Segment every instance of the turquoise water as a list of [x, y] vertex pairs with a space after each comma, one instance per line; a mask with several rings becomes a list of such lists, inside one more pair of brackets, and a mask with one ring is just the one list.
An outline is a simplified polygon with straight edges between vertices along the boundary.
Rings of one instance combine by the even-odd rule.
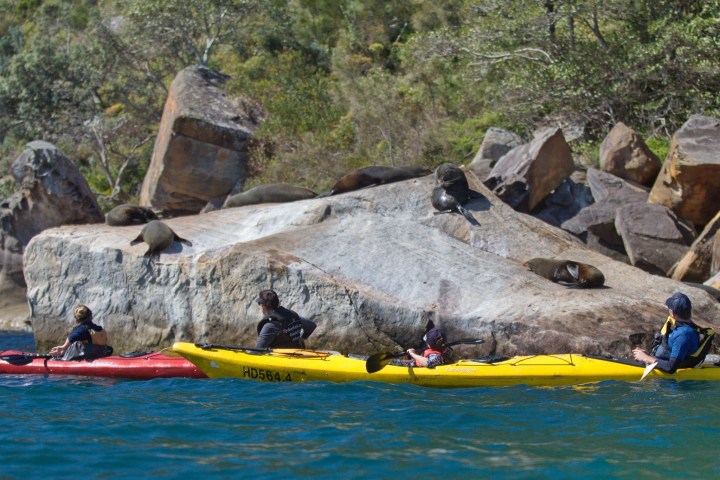
[[[345, 384], [318, 383], [298, 384], [272, 384], [230, 379], [203, 380], [169, 379], [138, 381], [70, 377], [0, 376], [0, 460], [0, 479], [41, 478], [187, 478], [205, 474], [213, 478], [255, 478], [390, 479], [419, 477], [511, 479], [620, 478], [717, 478], [720, 474], [715, 445], [720, 437], [720, 382], [649, 381], [641, 383], [606, 382], [590, 386], [541, 388], [519, 387], [440, 390], [369, 383]], [[0, 333], [0, 348], [33, 349], [32, 336]]]

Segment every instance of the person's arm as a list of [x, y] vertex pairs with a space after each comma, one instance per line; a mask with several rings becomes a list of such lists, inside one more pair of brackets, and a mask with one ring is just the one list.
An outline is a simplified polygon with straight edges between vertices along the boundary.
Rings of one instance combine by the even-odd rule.
[[657, 362], [656, 368], [667, 373], [675, 373], [680, 363], [677, 356], [671, 356], [669, 360], [653, 357], [655, 356], [650, 355], [644, 350], [640, 348], [633, 349], [633, 354], [635, 359], [648, 365]]
[[59, 346], [56, 346], [51, 349], [50, 348], [49, 354], [53, 356], [62, 356], [72, 343], [69, 338], [67, 338], [64, 344]]
[[407, 350], [407, 354], [412, 358], [414, 359], [417, 365], [421, 366], [426, 367], [428, 363], [428, 359], [425, 357], [417, 354], [414, 348], [412, 348]]
[[278, 335], [281, 331], [279, 327], [272, 322], [267, 322], [262, 328], [258, 335], [258, 338], [256, 343], [255, 348], [269, 348]]

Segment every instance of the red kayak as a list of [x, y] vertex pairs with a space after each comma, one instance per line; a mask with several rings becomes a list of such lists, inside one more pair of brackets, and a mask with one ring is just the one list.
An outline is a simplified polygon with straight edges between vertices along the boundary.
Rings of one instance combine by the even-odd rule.
[[159, 352], [149, 352], [109, 356], [90, 360], [78, 360], [64, 361], [54, 359], [49, 355], [25, 352], [14, 350], [0, 351], [0, 374], [46, 374], [113, 377], [139, 379], [168, 378], [174, 377], [193, 378], [206, 378], [205, 374], [185, 358], [178, 356], [169, 356]]

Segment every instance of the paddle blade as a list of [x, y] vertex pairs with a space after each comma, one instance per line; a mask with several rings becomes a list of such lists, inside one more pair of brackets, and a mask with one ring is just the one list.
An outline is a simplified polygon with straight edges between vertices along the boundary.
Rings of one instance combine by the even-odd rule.
[[652, 371], [657, 365], [657, 362], [654, 362], [654, 363], [647, 365], [642, 376], [641, 375], [640, 381], [644, 380]]
[[2, 360], [12, 365], [17, 366], [22, 366], [27, 365], [33, 362], [34, 358], [26, 355], [15, 354], [13, 355], [8, 355], [0, 356], [0, 360]]
[[371, 374], [376, 372], [384, 368], [391, 360], [395, 358], [399, 358], [407, 354], [404, 352], [395, 354], [390, 352], [383, 352], [372, 355], [366, 361], [366, 371]]

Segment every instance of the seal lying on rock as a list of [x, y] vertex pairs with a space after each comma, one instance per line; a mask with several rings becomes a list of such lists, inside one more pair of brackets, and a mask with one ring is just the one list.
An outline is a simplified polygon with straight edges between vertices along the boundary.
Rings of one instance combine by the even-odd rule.
[[424, 167], [418, 167], [406, 166], [400, 167], [378, 166], [371, 166], [356, 170], [340, 178], [334, 185], [331, 190], [322, 194], [318, 195], [318, 198], [349, 192], [372, 186], [382, 185], [424, 176], [431, 174], [432, 171]]
[[148, 249], [144, 255], [149, 258], [158, 257], [161, 251], [166, 249], [175, 241], [181, 242], [191, 246], [191, 242], [178, 236], [169, 226], [158, 220], [153, 220], [143, 227], [140, 234], [129, 244], [134, 245], [137, 243], [144, 242], [148, 244]]
[[305, 188], [282, 183], [274, 183], [254, 187], [232, 196], [227, 199], [222, 207], [224, 209], [249, 205], [267, 203], [281, 203], [314, 198], [318, 195], [311, 190]]
[[535, 273], [551, 281], [565, 285], [580, 288], [595, 288], [603, 286], [605, 278], [601, 271], [592, 265], [566, 260], [542, 258], [533, 258], [523, 264]]
[[439, 213], [456, 212], [461, 213], [472, 225], [479, 226], [480, 224], [468, 210], [463, 205], [472, 198], [481, 198], [485, 196], [470, 189], [464, 171], [455, 165], [450, 163], [444, 163], [436, 168], [435, 173], [435, 181], [436, 187], [433, 189], [431, 197], [431, 204]]
[[109, 211], [106, 215], [106, 224], [112, 226], [123, 226], [144, 224], [152, 220], [158, 220], [157, 216], [150, 208], [127, 204], [121, 204]]

